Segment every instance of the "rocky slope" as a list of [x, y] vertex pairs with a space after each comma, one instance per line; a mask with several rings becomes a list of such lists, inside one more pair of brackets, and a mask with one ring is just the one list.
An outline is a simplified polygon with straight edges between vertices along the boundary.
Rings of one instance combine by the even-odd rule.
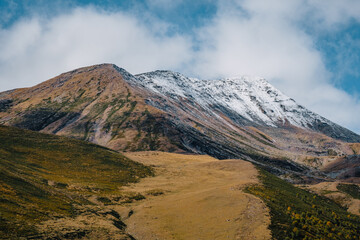
[[360, 142], [360, 136], [308, 110], [280, 92], [263, 79], [247, 77], [217, 80], [202, 80], [186, 77], [178, 73], [167, 71], [157, 71], [134, 76], [113, 64], [103, 64], [79, 69], [65, 73], [31, 88], [19, 89], [0, 93], [0, 123], [60, 135], [68, 136], [93, 142], [117, 150], [126, 151], [155, 150], [175, 152], [190, 152], [210, 155], [220, 159], [241, 158], [254, 162], [270, 169], [277, 174], [300, 174], [306, 178], [325, 177], [319, 170], [340, 158], [355, 153], [351, 145], [346, 142]]

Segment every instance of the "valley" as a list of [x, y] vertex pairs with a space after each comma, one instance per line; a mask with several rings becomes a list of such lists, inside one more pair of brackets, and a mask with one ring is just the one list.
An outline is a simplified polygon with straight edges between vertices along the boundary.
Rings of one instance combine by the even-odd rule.
[[258, 183], [257, 171], [251, 163], [238, 160], [228, 160], [220, 161], [207, 155], [188, 155], [160, 152], [143, 152], [125, 153], [125, 156], [95, 145], [80, 141], [9, 127], [0, 127], [1, 135], [0, 151], [1, 183], [1, 224], [0, 239], [32, 238], [36, 239], [58, 238], [63, 239], [130, 239], [134, 237], [138, 239], [207, 239], [212, 236], [221, 239], [269, 239], [271, 234], [268, 228], [270, 220], [267, 208], [261, 200], [242, 190], [249, 184]]
[[155, 193], [154, 196], [130, 206], [132, 213], [130, 217], [124, 221], [127, 225], [127, 232], [137, 239], [270, 239], [271, 234], [268, 228], [270, 221], [268, 210], [261, 200], [243, 191], [247, 185], [259, 183], [257, 177], [257, 171], [252, 164], [239, 160], [226, 160], [220, 161], [209, 156], [183, 155], [159, 152], [138, 152], [125, 154], [130, 158], [147, 165], [153, 166], [156, 172], [156, 177], [143, 179], [139, 183], [124, 187], [122, 189], [147, 193]]

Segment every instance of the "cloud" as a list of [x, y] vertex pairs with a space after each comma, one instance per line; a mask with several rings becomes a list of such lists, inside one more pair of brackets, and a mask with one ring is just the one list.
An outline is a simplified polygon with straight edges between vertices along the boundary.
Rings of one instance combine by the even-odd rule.
[[0, 29], [0, 73], [1, 91], [21, 86], [31, 86], [63, 72], [84, 66], [106, 62], [115, 63], [133, 73], [153, 70], [158, 68], [173, 69], [187, 62], [191, 57], [191, 44], [186, 37], [177, 35], [167, 36], [167, 25], [153, 19], [150, 26], [140, 22], [135, 17], [122, 12], [110, 13], [89, 8], [78, 8], [67, 14], [60, 15], [51, 19], [43, 19], [35, 17], [19, 21], [9, 29]]

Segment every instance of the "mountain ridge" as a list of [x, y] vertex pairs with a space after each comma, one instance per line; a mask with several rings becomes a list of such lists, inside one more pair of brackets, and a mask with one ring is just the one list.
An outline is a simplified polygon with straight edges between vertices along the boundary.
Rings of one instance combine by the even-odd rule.
[[208, 154], [219, 159], [242, 158], [268, 167], [281, 176], [286, 173], [300, 173], [305, 176], [322, 178], [326, 176], [320, 170], [340, 157], [353, 154], [352, 146], [344, 141], [360, 140], [360, 136], [306, 109], [276, 89], [265, 80], [260, 78], [253, 80], [259, 85], [254, 85], [250, 77], [222, 80], [201, 80], [187, 77], [171, 71], [158, 71], [134, 75], [113, 64], [100, 64], [67, 72], [33, 87], [0, 93], [0, 123], [48, 133], [67, 136], [89, 141], [117, 150], [126, 151], [156, 150], [174, 152]]
[[[211, 105], [222, 105], [246, 118], [246, 124], [257, 123], [275, 127], [284, 126], [288, 123], [297, 127], [309, 129], [324, 133], [328, 136], [351, 142], [360, 142], [360, 136], [353, 132], [342, 127], [296, 103], [296, 101], [282, 93], [263, 78], [246, 76], [209, 80], [202, 80], [195, 78], [189, 78], [179, 73], [165, 70], [159, 70], [135, 75], [142, 82], [146, 82], [143, 86], [163, 95], [171, 96], [173, 94], [185, 97], [194, 97], [197, 103], [205, 102]], [[214, 98], [217, 97], [216, 101], [210, 101], [206, 98]], [[198, 91], [191, 91], [194, 89], [201, 89]], [[219, 91], [220, 88], [226, 91]], [[311, 118], [309, 122], [306, 118]], [[179, 80], [179, 82], [171, 80]]]

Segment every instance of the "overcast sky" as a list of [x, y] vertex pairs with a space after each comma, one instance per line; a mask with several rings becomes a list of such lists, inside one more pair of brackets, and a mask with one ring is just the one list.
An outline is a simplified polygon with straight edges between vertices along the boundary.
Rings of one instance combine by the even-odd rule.
[[148, 0], [118, 1], [106, 0], [98, 1], [42, 0], [32, 1], [0, 0], [0, 92], [15, 88], [32, 86], [66, 71], [81, 67], [105, 62], [112, 63], [124, 68], [133, 74], [160, 69], [174, 70], [189, 76], [209, 79], [245, 75], [253, 75], [265, 78], [280, 90], [306, 107], [360, 134], [360, 1], [354, 0], [231, 0], [225, 1], [205, 0], [201, 1], [187, 0]]

